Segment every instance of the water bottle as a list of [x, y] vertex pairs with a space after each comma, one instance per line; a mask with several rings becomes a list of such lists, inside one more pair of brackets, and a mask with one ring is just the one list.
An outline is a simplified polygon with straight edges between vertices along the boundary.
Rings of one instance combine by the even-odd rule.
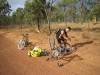
[[38, 52], [38, 46], [36, 46], [36, 48], [35, 46], [33, 50], [36, 52]]

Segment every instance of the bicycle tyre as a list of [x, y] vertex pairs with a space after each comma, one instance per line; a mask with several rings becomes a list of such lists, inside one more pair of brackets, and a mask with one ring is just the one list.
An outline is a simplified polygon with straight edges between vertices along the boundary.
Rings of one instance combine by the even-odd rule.
[[28, 41], [25, 41], [25, 47], [27, 47], [28, 43]]
[[16, 42], [15, 40], [15, 45], [18, 46], [19, 40], [17, 40]]
[[21, 50], [23, 49], [25, 45], [25, 41], [20, 40], [18, 44], [18, 49]]
[[50, 35], [48, 40], [49, 42], [49, 46], [51, 50], [54, 50], [55, 42], [54, 36], [52, 35]]

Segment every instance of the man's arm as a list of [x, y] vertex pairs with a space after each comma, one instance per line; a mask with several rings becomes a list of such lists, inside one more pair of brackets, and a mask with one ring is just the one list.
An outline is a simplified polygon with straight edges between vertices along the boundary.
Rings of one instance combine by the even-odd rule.
[[67, 34], [64, 35], [68, 38], [69, 38]]
[[71, 40], [66, 33], [65, 36], [69, 39], [67, 40]]
[[62, 39], [64, 32], [65, 31], [61, 31], [61, 34], [59, 36], [60, 39]]

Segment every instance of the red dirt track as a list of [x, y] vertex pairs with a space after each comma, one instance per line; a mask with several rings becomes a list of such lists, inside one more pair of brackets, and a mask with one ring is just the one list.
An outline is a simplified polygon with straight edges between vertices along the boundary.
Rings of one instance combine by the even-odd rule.
[[[61, 59], [61, 63], [64, 65], [62, 67], [58, 67], [56, 58], [48, 61], [46, 61], [47, 56], [35, 57], [37, 58], [29, 57], [27, 54], [28, 50], [34, 47], [34, 44], [37, 43], [41, 48], [49, 50], [47, 42], [48, 36], [45, 35], [44, 37], [40, 34], [32, 33], [28, 33], [32, 35], [29, 37], [29, 41], [33, 43], [27, 47], [24, 48], [24, 50], [18, 50], [14, 43], [15, 43], [15, 40], [20, 38], [21, 37], [20, 34], [15, 34], [14, 32], [10, 31], [9, 32], [5, 30], [0, 30], [0, 75], [100, 75], [100, 41], [95, 40], [93, 42], [81, 39], [80, 39], [77, 41], [76, 42], [74, 37], [73, 39], [70, 43], [76, 46], [77, 46], [77, 51], [74, 53], [64, 57], [65, 58]], [[35, 35], [34, 36], [34, 37], [31, 36]]]

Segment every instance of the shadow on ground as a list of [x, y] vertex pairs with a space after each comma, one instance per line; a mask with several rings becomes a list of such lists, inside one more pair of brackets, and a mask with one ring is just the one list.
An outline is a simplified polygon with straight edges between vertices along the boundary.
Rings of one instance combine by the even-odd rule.
[[73, 45], [76, 49], [80, 47], [83, 47], [84, 45], [93, 43], [93, 41], [89, 41], [85, 42], [77, 43]]
[[68, 55], [63, 56], [61, 59], [66, 61], [68, 62], [62, 64], [65, 65], [69, 63], [74, 60], [78, 61], [81, 60], [85, 60], [83, 58], [76, 54], [72, 54], [77, 51], [77, 48], [82, 47], [87, 44], [90, 44], [94, 42], [92, 41], [86, 41], [88, 42], [83, 42], [74, 44], [73, 46], [76, 48], [74, 52]]
[[65, 65], [69, 63], [74, 60], [78, 61], [81, 60], [85, 60], [83, 58], [76, 54], [74, 54], [72, 55], [63, 57], [62, 60], [68, 61], [65, 63], [62, 64]]

